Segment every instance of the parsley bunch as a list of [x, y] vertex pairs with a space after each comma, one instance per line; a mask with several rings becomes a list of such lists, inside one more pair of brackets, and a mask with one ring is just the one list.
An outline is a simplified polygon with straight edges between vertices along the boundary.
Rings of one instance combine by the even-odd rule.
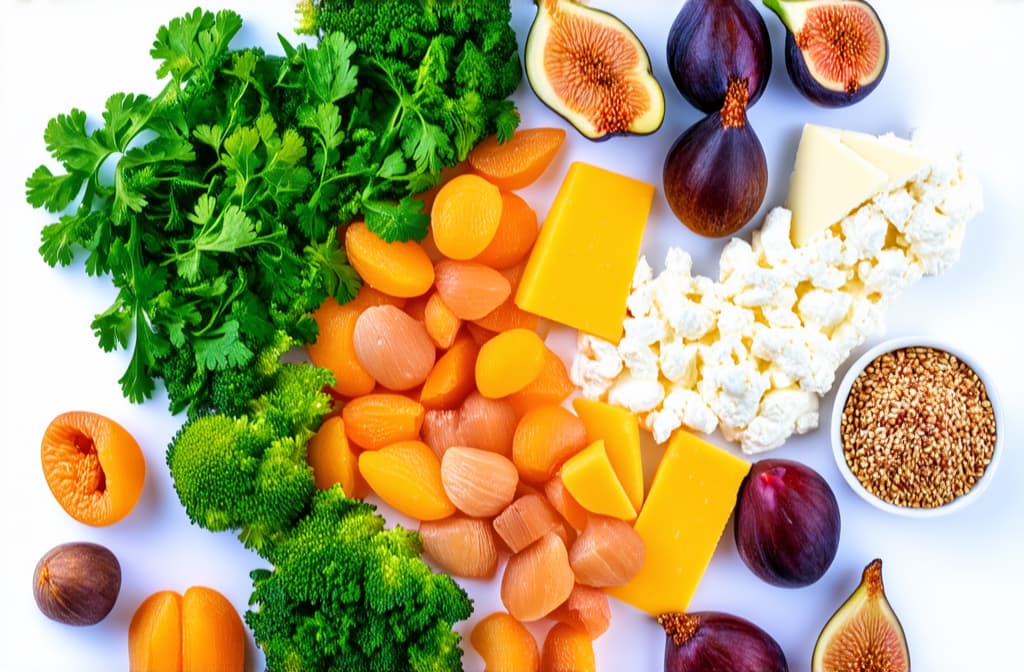
[[86, 113], [76, 108], [49, 121], [44, 133], [47, 149], [63, 171], [40, 165], [26, 181], [28, 203], [60, 215], [42, 230], [41, 255], [49, 265], [69, 265], [83, 251], [88, 275], [109, 275], [118, 292], [113, 304], [91, 324], [102, 349], [132, 348], [129, 365], [120, 382], [126, 398], [139, 403], [153, 394], [156, 379], [164, 379], [173, 413], [186, 409], [193, 414], [219, 409], [215, 399], [240, 393], [252, 397], [259, 391], [242, 376], [258, 353], [283, 335], [301, 343], [314, 341], [317, 327], [309, 314], [329, 295], [344, 303], [355, 295], [361, 281], [347, 261], [337, 227], [360, 216], [385, 240], [423, 238], [429, 220], [415, 194], [437, 183], [444, 161], [423, 152], [435, 130], [408, 124], [399, 110], [407, 109], [406, 90], [397, 91], [383, 72], [361, 73], [356, 44], [338, 31], [310, 45], [292, 45], [279, 36], [284, 55], [271, 55], [256, 47], [233, 49], [228, 45], [243, 25], [237, 12], [195, 10], [160, 27], [150, 52], [166, 85], [155, 95], [116, 93], [108, 98], [98, 128], [90, 129]]

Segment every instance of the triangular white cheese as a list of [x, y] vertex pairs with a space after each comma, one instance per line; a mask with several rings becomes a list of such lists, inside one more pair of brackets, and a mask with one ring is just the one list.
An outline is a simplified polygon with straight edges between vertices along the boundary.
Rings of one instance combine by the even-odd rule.
[[929, 166], [929, 160], [914, 150], [910, 142], [891, 135], [880, 137], [864, 133], [843, 130], [839, 132], [842, 143], [856, 152], [876, 166], [887, 173], [889, 180], [887, 187], [891, 189], [902, 186]]
[[885, 188], [889, 182], [889, 174], [843, 143], [837, 131], [808, 123], [803, 130], [797, 153], [786, 206], [792, 213], [792, 238], [795, 246], [802, 246]]

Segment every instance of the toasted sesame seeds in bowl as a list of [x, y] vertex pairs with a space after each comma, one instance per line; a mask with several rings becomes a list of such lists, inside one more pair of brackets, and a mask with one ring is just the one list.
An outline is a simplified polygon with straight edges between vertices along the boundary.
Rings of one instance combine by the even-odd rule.
[[1000, 457], [1004, 424], [992, 380], [976, 359], [951, 344], [929, 337], [904, 337], [885, 341], [868, 350], [851, 365], [837, 388], [831, 421], [831, 441], [838, 468], [851, 488], [867, 502], [884, 511], [911, 517], [933, 517], [958, 510], [979, 498], [993, 478]]

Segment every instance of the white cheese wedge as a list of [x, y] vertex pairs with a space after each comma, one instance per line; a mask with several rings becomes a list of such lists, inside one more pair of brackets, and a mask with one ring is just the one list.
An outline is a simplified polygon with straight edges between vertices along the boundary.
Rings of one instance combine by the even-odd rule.
[[839, 134], [829, 128], [808, 124], [804, 127], [798, 148], [788, 196], [785, 207], [792, 212], [792, 239], [795, 246], [802, 246], [885, 188], [890, 180], [888, 173], [842, 142]]
[[889, 180], [888, 189], [901, 187], [929, 166], [929, 160], [914, 150], [910, 141], [889, 134], [880, 137], [869, 134], [845, 130], [838, 130], [839, 136], [842, 143], [855, 151], [874, 165], [887, 173]]

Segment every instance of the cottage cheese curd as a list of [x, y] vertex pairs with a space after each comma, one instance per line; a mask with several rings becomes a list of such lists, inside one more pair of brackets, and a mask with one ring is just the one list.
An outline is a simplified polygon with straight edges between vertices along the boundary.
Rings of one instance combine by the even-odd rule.
[[734, 237], [721, 251], [718, 280], [692, 274], [692, 260], [685, 250], [671, 247], [666, 254], [664, 270], [656, 275], [645, 257], [638, 261], [628, 301], [623, 337], [617, 345], [581, 332], [570, 374], [584, 397], [603, 400], [634, 411], [659, 444], [681, 427], [709, 434], [718, 428], [727, 440], [738, 442], [745, 453], [753, 454], [777, 448], [790, 437], [818, 427], [818, 399], [832, 388], [838, 367], [864, 340], [883, 331], [885, 308], [899, 292], [922, 277], [945, 271], [958, 259], [967, 224], [983, 207], [979, 182], [965, 174], [958, 155], [939, 157], [904, 184], [878, 194], [834, 225], [797, 247], [791, 241], [791, 211], [780, 207], [771, 210], [750, 242]]

